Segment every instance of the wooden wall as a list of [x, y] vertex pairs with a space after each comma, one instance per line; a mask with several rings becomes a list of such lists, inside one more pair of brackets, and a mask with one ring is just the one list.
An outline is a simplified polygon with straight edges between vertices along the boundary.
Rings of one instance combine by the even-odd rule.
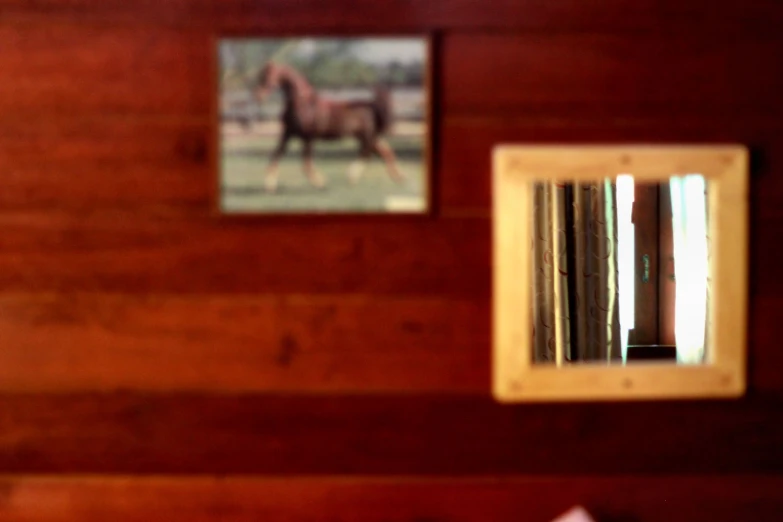
[[[607, 521], [779, 520], [783, 517], [783, 351], [775, 333], [783, 318], [780, 233], [783, 220], [783, 7], [779, 1], [637, 0], [447, 0], [0, 0], [0, 494], [0, 520], [247, 520], [381, 522], [544, 522], [579, 502]], [[488, 397], [490, 332], [490, 148], [499, 141], [545, 142], [741, 142], [753, 147], [749, 393], [741, 401], [501, 406]], [[212, 117], [214, 37], [224, 32], [299, 32], [432, 32], [435, 39], [435, 209], [429, 218], [224, 219], [213, 213]]]

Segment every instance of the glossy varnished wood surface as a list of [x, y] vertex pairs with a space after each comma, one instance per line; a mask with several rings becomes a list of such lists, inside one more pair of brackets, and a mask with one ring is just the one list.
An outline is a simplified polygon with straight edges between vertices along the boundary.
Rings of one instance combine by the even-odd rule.
[[779, 473], [783, 467], [782, 426], [775, 420], [781, 407], [780, 400], [754, 398], [739, 401], [603, 404], [543, 404], [514, 407], [499, 405], [486, 396], [416, 393], [395, 396], [386, 393], [302, 395], [288, 394], [243, 395], [233, 394], [135, 394], [119, 390], [112, 393], [70, 395], [5, 395], [0, 403], [0, 467], [13, 472], [184, 474], [355, 474], [428, 476], [525, 473], [566, 476], [571, 474], [724, 473]]
[[94, 0], [48, 0], [33, 2], [22, 0], [3, 0], [0, 6], [8, 19], [44, 19], [56, 21], [78, 17], [86, 21], [140, 26], [149, 23], [179, 26], [195, 26], [222, 29], [268, 31], [325, 29], [330, 30], [370, 30], [374, 31], [436, 29], [469, 30], [521, 30], [554, 29], [572, 31], [588, 30], [633, 32], [676, 29], [694, 31], [724, 30], [732, 34], [742, 30], [775, 32], [783, 18], [776, 0], [749, 0], [741, 5], [725, 1], [692, 0], [688, 2], [644, 0], [608, 0], [591, 7], [578, 0], [558, 0], [544, 3], [533, 0], [493, 0], [492, 9], [472, 0], [457, 0], [449, 2], [423, 2], [419, 0], [392, 0], [370, 3], [347, 0], [324, 2], [317, 0], [299, 1], [295, 10], [284, 0], [267, 0], [261, 3], [242, 0], [174, 0], [159, 2], [108, 0], [99, 3]]
[[[54, 478], [12, 476], [4, 481], [0, 520], [148, 520], [158, 507], [173, 520], [259, 519], [294, 520], [546, 520], [580, 501], [608, 520], [780, 520], [782, 356], [778, 346], [781, 294], [779, 229], [783, 226], [783, 72], [781, 67], [783, 6], [775, 0], [738, 2], [606, 0], [598, 5], [571, 0], [418, 1], [284, 1], [0, 0], [0, 327], [0, 472], [54, 474]], [[490, 149], [497, 142], [740, 142], [752, 147], [748, 397], [740, 401], [637, 404], [501, 406], [489, 400], [490, 248]], [[382, 33], [436, 31], [435, 213], [422, 219], [223, 219], [212, 212], [212, 55], [216, 34], [296, 32]], [[219, 480], [191, 475], [269, 474], [269, 478]], [[510, 485], [496, 485], [491, 477], [517, 475]], [[176, 474], [159, 482], [145, 482], [148, 474]], [[315, 481], [288, 481], [296, 474], [317, 474]], [[413, 482], [393, 483], [401, 473]]]
[[359, 293], [404, 295], [475, 296], [489, 293], [489, 233], [487, 220], [464, 218], [437, 220], [424, 218], [338, 219], [247, 220], [168, 210], [119, 208], [96, 212], [87, 209], [74, 209], [0, 213], [0, 227], [4, 230], [3, 249], [15, 255], [0, 256], [0, 281], [7, 292], [118, 292], [134, 294], [167, 293], [280, 293]]
[[3, 501], [0, 505], [0, 519], [9, 521], [36, 520], [43, 522], [81, 521], [92, 522], [111, 520], [122, 522], [154, 520], [202, 522], [215, 520], [254, 521], [261, 519], [288, 522], [339, 520], [350, 522], [383, 522], [389, 520], [458, 520], [466, 522], [492, 522], [548, 521], [580, 502], [599, 520], [609, 522], [632, 521], [709, 520], [715, 522], [732, 522], [745, 519], [773, 521], [769, 514], [780, 510], [783, 504], [777, 492], [783, 487], [783, 479], [756, 475], [730, 477], [696, 476], [664, 476], [654, 477], [621, 476], [616, 478], [583, 476], [560, 480], [527, 477], [454, 479], [438, 479], [350, 477], [240, 478], [218, 479], [206, 477], [181, 478], [159, 477], [144, 478], [124, 477], [105, 479], [92, 476], [69, 479], [54, 477], [24, 477], [2, 480]]
[[484, 298], [406, 297], [359, 295], [189, 295], [131, 296], [120, 294], [56, 294], [34, 295], [0, 296], [0, 387], [8, 390], [46, 387], [52, 392], [90, 388], [108, 390], [142, 388], [159, 391], [179, 391], [327, 393], [438, 392], [483, 393], [489, 385], [489, 305]]

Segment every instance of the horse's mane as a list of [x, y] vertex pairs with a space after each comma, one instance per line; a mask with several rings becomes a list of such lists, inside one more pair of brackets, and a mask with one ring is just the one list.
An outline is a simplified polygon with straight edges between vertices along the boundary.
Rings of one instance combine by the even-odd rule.
[[275, 62], [269, 62], [268, 66], [275, 67], [280, 75], [281, 80], [288, 80], [295, 89], [297, 93], [304, 96], [308, 96], [315, 93], [315, 89], [301, 73], [292, 67], [288, 65]]

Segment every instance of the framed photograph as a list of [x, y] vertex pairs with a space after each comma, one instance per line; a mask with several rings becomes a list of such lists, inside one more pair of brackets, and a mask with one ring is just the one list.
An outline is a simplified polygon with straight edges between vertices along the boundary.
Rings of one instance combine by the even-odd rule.
[[425, 214], [430, 208], [430, 43], [428, 37], [308, 37], [222, 38], [218, 40], [218, 133], [219, 209], [224, 214], [394, 213]]

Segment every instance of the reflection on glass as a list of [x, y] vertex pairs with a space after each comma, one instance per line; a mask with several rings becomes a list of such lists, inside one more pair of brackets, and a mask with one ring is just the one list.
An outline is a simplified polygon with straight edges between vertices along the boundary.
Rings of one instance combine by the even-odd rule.
[[625, 174], [598, 182], [553, 183], [534, 183], [532, 213], [532, 284], [533, 358], [536, 363], [564, 364], [582, 362], [624, 362], [642, 359], [665, 359], [684, 364], [704, 362], [708, 316], [708, 253], [706, 183], [702, 175], [690, 174], [671, 178], [669, 182], [656, 185], [635, 182], [631, 174]]
[[674, 253], [676, 286], [675, 325], [675, 333], [677, 345], [677, 360], [681, 363], [700, 363], [704, 359], [707, 316], [707, 295], [708, 273], [706, 187], [704, 179], [701, 175], [689, 175], [681, 177], [675, 177], [670, 180]]
[[627, 359], [629, 332], [634, 329], [635, 302], [634, 284], [635, 270], [635, 230], [633, 222], [634, 184], [632, 175], [619, 175], [616, 181], [618, 216], [618, 259], [620, 310], [619, 317], [621, 333], [621, 348], [623, 361]]

